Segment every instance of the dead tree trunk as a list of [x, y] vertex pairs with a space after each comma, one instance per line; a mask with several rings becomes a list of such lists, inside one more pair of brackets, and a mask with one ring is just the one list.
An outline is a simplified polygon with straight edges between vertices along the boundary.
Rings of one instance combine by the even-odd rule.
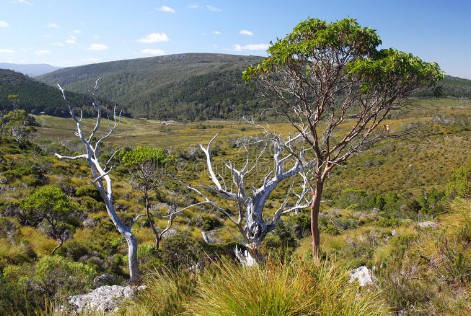
[[[275, 229], [280, 224], [281, 216], [295, 210], [305, 208], [310, 204], [304, 198], [307, 191], [307, 176], [303, 174], [305, 167], [303, 160], [304, 153], [302, 149], [295, 155], [292, 146], [298, 137], [292, 138], [283, 143], [279, 137], [273, 137], [270, 141], [273, 147], [273, 156], [274, 168], [263, 178], [263, 183], [259, 188], [252, 187], [251, 190], [247, 190], [246, 176], [256, 168], [257, 160], [249, 167], [249, 159], [247, 158], [245, 164], [241, 169], [237, 169], [232, 162], [226, 162], [225, 166], [230, 172], [232, 183], [231, 188], [227, 187], [223, 178], [214, 172], [210, 152], [211, 144], [217, 136], [216, 134], [210, 141], [206, 147], [199, 145], [206, 156], [207, 166], [213, 186], [204, 187], [225, 200], [233, 201], [237, 208], [237, 218], [232, 217], [226, 210], [218, 206], [198, 190], [193, 189], [201, 195], [215, 208], [227, 216], [236, 227], [243, 238], [239, 239], [247, 249], [248, 253], [243, 253], [236, 249], [236, 254], [243, 264], [249, 265], [250, 262], [259, 262], [264, 259], [260, 252], [260, 247], [267, 234]], [[270, 195], [281, 182], [300, 173], [304, 181], [299, 193], [288, 191], [285, 200], [273, 214], [271, 218], [267, 217], [264, 213], [266, 202]], [[296, 200], [292, 206], [286, 207], [291, 194], [295, 196], [290, 198]], [[259, 158], [264, 154], [265, 150], [261, 151]]]
[[140, 279], [137, 256], [137, 240], [131, 230], [133, 225], [140, 216], [136, 217], [129, 226], [124, 224], [115, 209], [113, 201], [113, 191], [112, 180], [110, 176], [111, 169], [106, 169], [102, 167], [102, 163], [99, 158], [98, 147], [104, 140], [110, 136], [117, 126], [117, 120], [116, 109], [114, 109], [112, 118], [114, 124], [105, 135], [95, 140], [100, 127], [102, 116], [102, 112], [95, 94], [99, 83], [97, 79], [93, 92], [94, 101], [93, 106], [97, 114], [95, 125], [87, 138], [84, 134], [82, 127], [82, 115], [77, 116], [71, 104], [65, 95], [65, 92], [59, 84], [63, 98], [67, 105], [70, 114], [76, 124], [77, 130], [76, 134], [83, 143], [85, 153], [77, 156], [63, 156], [57, 153], [54, 155], [60, 159], [68, 159], [72, 160], [83, 159], [87, 160], [94, 178], [93, 183], [99, 192], [105, 204], [108, 215], [118, 231], [124, 238], [128, 247], [128, 264], [129, 268], [130, 282], [135, 282]]

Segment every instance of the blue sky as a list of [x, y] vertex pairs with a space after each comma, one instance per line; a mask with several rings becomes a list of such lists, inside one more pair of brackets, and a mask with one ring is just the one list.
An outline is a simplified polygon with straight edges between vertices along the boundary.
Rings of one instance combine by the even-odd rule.
[[447, 74], [471, 79], [471, 1], [465, 0], [350, 0], [299, 0], [203, 0], [198, 2], [190, 0], [93, 0], [0, 0], [0, 62], [25, 63], [45, 63], [62, 67], [125, 59], [191, 52], [206, 52], [265, 56], [269, 43], [288, 34], [297, 23], [310, 17], [333, 21], [348, 17], [356, 18], [361, 25], [376, 29], [383, 42], [383, 47], [391, 47], [417, 55], [424, 60], [437, 62]]

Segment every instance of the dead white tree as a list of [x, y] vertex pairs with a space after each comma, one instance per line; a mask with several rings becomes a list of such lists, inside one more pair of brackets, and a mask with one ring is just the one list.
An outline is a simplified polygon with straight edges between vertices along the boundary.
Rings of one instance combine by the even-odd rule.
[[138, 245], [136, 237], [131, 231], [132, 227], [137, 220], [146, 214], [137, 215], [131, 223], [127, 226], [120, 218], [115, 209], [113, 201], [113, 191], [112, 180], [110, 176], [112, 169], [107, 167], [111, 159], [106, 162], [100, 161], [99, 147], [113, 132], [116, 129], [118, 116], [114, 107], [110, 120], [114, 123], [108, 127], [108, 131], [101, 135], [99, 133], [102, 121], [102, 109], [96, 96], [99, 80], [97, 80], [92, 93], [93, 99], [93, 106], [96, 113], [96, 120], [93, 128], [87, 137], [84, 133], [82, 124], [83, 120], [82, 111], [77, 115], [70, 101], [66, 98], [64, 89], [59, 84], [58, 86], [62, 93], [62, 96], [67, 106], [72, 119], [75, 121], [77, 130], [75, 134], [81, 141], [85, 147], [83, 154], [75, 156], [65, 156], [55, 153], [55, 156], [61, 159], [67, 159], [71, 160], [84, 159], [88, 161], [93, 177], [93, 183], [98, 190], [105, 204], [107, 212], [114, 225], [118, 231], [124, 238], [128, 246], [128, 262], [130, 278], [130, 282], [134, 282], [140, 279], [137, 256], [137, 251]]
[[[303, 150], [296, 152], [293, 148], [294, 143], [300, 136], [295, 137], [283, 142], [280, 137], [271, 137], [270, 141], [273, 148], [273, 168], [264, 176], [262, 186], [248, 188], [246, 180], [248, 175], [256, 169], [260, 157], [265, 154], [266, 148], [261, 151], [255, 162], [251, 163], [246, 149], [247, 157], [244, 165], [238, 170], [231, 161], [225, 162], [225, 167], [229, 170], [232, 181], [228, 187], [223, 177], [215, 173], [211, 157], [211, 144], [217, 138], [216, 134], [209, 142], [207, 146], [200, 145], [201, 150], [205, 153], [208, 171], [213, 185], [203, 187], [207, 190], [226, 200], [234, 202], [237, 209], [235, 217], [227, 210], [219, 206], [199, 190], [190, 188], [204, 197], [205, 201], [215, 209], [227, 216], [236, 227], [242, 237], [237, 239], [248, 249], [244, 254], [236, 248], [236, 255], [243, 264], [250, 265], [255, 262], [262, 261], [263, 257], [260, 252], [260, 247], [267, 234], [275, 229], [280, 224], [281, 216], [290, 212], [308, 207], [309, 203], [305, 198], [305, 193], [310, 190], [307, 186], [308, 181], [307, 176], [304, 172], [306, 167], [303, 162], [304, 154]], [[270, 195], [281, 182], [299, 174], [303, 180], [300, 192], [294, 192], [292, 185], [286, 195], [285, 199], [271, 217], [264, 214], [266, 202]]]

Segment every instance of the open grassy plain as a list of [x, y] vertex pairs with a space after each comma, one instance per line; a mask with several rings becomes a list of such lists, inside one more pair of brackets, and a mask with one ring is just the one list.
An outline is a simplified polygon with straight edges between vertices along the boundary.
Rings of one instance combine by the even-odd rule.
[[[348, 187], [358, 188], [371, 192], [386, 193], [390, 191], [406, 191], [416, 194], [421, 190], [435, 188], [443, 190], [451, 172], [471, 155], [471, 104], [469, 100], [451, 99], [416, 99], [403, 109], [394, 111], [384, 123], [390, 127], [391, 137], [353, 157], [349, 163], [336, 169], [328, 186], [337, 193]], [[266, 130], [285, 135], [295, 135], [295, 129], [288, 122], [251, 124], [246, 121], [209, 121], [186, 123], [171, 121], [159, 121], [147, 119], [134, 119], [121, 117], [117, 129], [105, 143], [115, 148], [144, 145], [180, 151], [197, 150], [200, 143], [205, 144], [218, 133], [217, 144], [227, 155], [224, 159], [231, 158], [232, 145], [235, 139], [261, 134]], [[59, 142], [72, 148], [79, 143], [74, 135], [75, 125], [72, 119], [37, 115], [36, 119], [40, 125], [36, 134], [36, 141], [40, 143]], [[85, 130], [94, 124], [94, 119], [84, 119]], [[354, 121], [350, 120], [345, 122], [338, 132], [342, 132]], [[106, 132], [106, 124], [102, 128]]]

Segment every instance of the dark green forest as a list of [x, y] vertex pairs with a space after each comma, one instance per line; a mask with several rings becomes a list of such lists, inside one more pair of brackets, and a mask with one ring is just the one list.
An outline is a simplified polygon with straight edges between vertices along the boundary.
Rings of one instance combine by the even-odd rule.
[[[241, 73], [247, 66], [257, 63], [261, 57], [251, 56], [239, 56], [215, 54], [184, 54], [111, 62], [61, 69], [35, 78], [31, 78], [10, 70], [0, 70], [0, 109], [11, 110], [15, 104], [7, 96], [18, 95], [18, 106], [33, 114], [42, 113], [63, 117], [68, 115], [64, 108], [62, 98], [56, 84], [60, 84], [69, 91], [68, 96], [72, 103], [78, 107], [91, 103], [90, 91], [97, 79], [101, 77], [99, 95], [104, 104], [116, 106], [125, 114], [137, 118], [152, 118], [161, 120], [200, 121], [211, 119], [250, 119], [276, 121], [284, 118], [274, 110], [274, 106], [253, 87], [243, 82]], [[438, 90], [443, 97], [464, 98], [471, 98], [471, 80], [447, 76], [440, 83]], [[415, 93], [419, 97], [433, 97], [433, 90], [428, 89]]]
[[[42, 114], [64, 117], [70, 115], [64, 105], [64, 101], [60, 91], [57, 87], [57, 82], [50, 86], [20, 73], [10, 70], [0, 69], [0, 110], [6, 113], [16, 108], [28, 111], [28, 113], [37, 115]], [[84, 94], [69, 92], [68, 96], [77, 108], [81, 108], [85, 105], [89, 105], [93, 100], [89, 93]], [[88, 107], [85, 107], [83, 112], [85, 117], [89, 115]], [[110, 102], [102, 101], [105, 106]]]
[[107, 99], [120, 105], [126, 106], [132, 116], [137, 118], [141, 117], [154, 118], [162, 120], [186, 120], [190, 121], [210, 119], [238, 119], [244, 116], [257, 116], [266, 107], [264, 102], [253, 89], [249, 89], [242, 79], [241, 72], [250, 65], [259, 62], [261, 58], [252, 56], [239, 56], [215, 54], [182, 54], [140, 59], [118, 61], [63, 69], [35, 78], [50, 85], [60, 82], [67, 90], [85, 93], [97, 78], [102, 78], [100, 95]]

